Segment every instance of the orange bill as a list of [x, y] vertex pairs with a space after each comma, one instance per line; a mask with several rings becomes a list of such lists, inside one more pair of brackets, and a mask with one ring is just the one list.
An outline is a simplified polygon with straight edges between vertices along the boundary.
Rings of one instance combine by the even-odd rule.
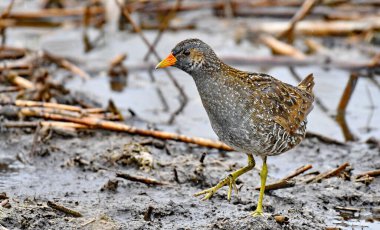
[[163, 68], [174, 65], [175, 64], [177, 60], [173, 54], [171, 52], [166, 58], [156, 65], [158, 66], [154, 67], [157, 69], [159, 68]]

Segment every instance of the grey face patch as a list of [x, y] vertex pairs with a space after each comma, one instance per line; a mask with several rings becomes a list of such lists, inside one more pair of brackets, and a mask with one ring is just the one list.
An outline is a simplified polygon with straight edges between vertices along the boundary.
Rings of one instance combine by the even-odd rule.
[[188, 39], [178, 43], [172, 51], [172, 54], [176, 57], [177, 61], [174, 66], [190, 74], [202, 70], [204, 62], [211, 63], [218, 63], [219, 61], [212, 49], [205, 43], [198, 39]]

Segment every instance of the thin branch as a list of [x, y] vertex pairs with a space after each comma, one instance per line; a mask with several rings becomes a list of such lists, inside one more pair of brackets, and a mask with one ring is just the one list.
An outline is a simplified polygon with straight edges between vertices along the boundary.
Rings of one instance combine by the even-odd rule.
[[316, 176], [305, 181], [305, 183], [310, 183], [319, 182], [325, 179], [332, 177], [337, 176], [349, 166], [349, 164], [350, 163], [346, 162], [335, 169], [328, 171], [324, 173], [322, 173]]
[[125, 173], [121, 172], [117, 172], [116, 175], [118, 177], [128, 180], [132, 181], [137, 182], [143, 183], [147, 185], [166, 185], [169, 183], [165, 182], [156, 180], [155, 179], [138, 176], [132, 175]]
[[144, 57], [143, 61], [147, 61], [149, 57], [152, 52], [152, 47], [156, 47], [163, 34], [168, 27], [170, 23], [170, 20], [175, 17], [176, 14], [181, 5], [182, 0], [176, 0], [175, 4], [171, 10], [162, 21], [159, 28], [159, 31], [152, 44], [152, 46], [150, 46], [148, 51]]
[[[154, 47], [153, 47], [142, 32], [141, 28], [135, 23], [130, 14], [127, 8], [122, 5], [118, 0], [114, 0], [119, 7], [124, 16], [125, 16], [132, 26], [135, 32], [140, 36], [142, 40], [147, 46], [151, 51], [158, 61], [161, 61], [161, 58]], [[179, 92], [181, 97], [179, 101], [180, 101], [180, 105], [178, 109], [174, 111], [173, 115], [171, 117], [168, 122], [170, 125], [174, 120], [176, 115], [182, 112], [183, 110], [186, 106], [188, 102], [188, 98], [182, 87], [181, 87], [177, 81], [168, 69], [164, 69], [164, 70], [168, 75], [173, 84]]]
[[373, 177], [380, 176], [380, 169], [376, 169], [378, 170], [373, 170], [365, 172], [359, 174], [354, 176], [354, 178], [358, 179], [359, 178], [366, 176]]
[[303, 173], [312, 168], [312, 165], [308, 164], [309, 165], [305, 165], [297, 169], [292, 173], [282, 179], [283, 180], [288, 180], [293, 178]]
[[221, 142], [202, 138], [194, 137], [190, 137], [183, 135], [161, 131], [153, 130], [149, 130], [141, 129], [121, 123], [99, 119], [94, 117], [84, 117], [80, 118], [58, 115], [60, 114], [45, 113], [39, 110], [34, 110], [27, 108], [22, 108], [12, 112], [10, 108], [3, 108], [4, 112], [0, 110], [0, 114], [9, 113], [7, 114], [15, 113], [23, 116], [30, 117], [39, 117], [52, 120], [64, 121], [76, 123], [86, 125], [92, 128], [108, 130], [123, 132], [145, 136], [149, 136], [154, 137], [159, 139], [179, 141], [182, 142], [196, 144], [205, 147], [214, 148], [228, 151], [232, 151], [232, 148]]
[[290, 22], [289, 28], [285, 30], [281, 35], [280, 33], [280, 37], [287, 37], [288, 41], [291, 43], [293, 42], [294, 38], [294, 34], [293, 32], [295, 27], [297, 23], [303, 19], [311, 12], [314, 7], [314, 6], [318, 4], [320, 0], [305, 0], [300, 8], [297, 12], [292, 18]]
[[47, 205], [50, 207], [57, 210], [66, 213], [64, 214], [68, 214], [75, 217], [82, 217], [82, 214], [81, 213], [71, 209], [65, 207], [61, 205], [55, 203], [51, 201], [49, 201], [48, 200]]
[[73, 73], [74, 74], [78, 75], [84, 79], [84, 80], [88, 80], [91, 78], [90, 75], [80, 68], [66, 59], [62, 57], [58, 56], [46, 51], [44, 51], [44, 57], [48, 60], [54, 63], [60, 67], [65, 69]]

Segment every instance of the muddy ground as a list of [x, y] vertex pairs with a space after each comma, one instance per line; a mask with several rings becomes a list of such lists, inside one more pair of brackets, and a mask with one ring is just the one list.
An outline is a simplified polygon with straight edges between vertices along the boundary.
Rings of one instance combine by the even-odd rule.
[[[326, 227], [337, 227], [347, 229], [375, 229], [379, 227], [380, 207], [380, 180], [376, 179], [368, 185], [339, 177], [324, 180], [320, 183], [304, 184], [299, 182], [295, 187], [268, 192], [264, 200], [264, 208], [268, 216], [254, 219], [249, 213], [257, 206], [258, 192], [253, 188], [259, 185], [259, 168], [262, 164], [258, 158], [254, 171], [242, 176], [238, 181], [239, 197], [234, 195], [230, 203], [226, 199], [226, 188], [221, 189], [210, 201], [203, 201], [191, 195], [214, 184], [229, 172], [245, 165], [246, 159], [245, 154], [234, 152], [223, 152], [175, 142], [167, 142], [143, 137], [95, 131], [73, 136], [52, 133], [36, 144], [32, 152], [34, 131], [1, 130], [0, 139], [1, 163], [0, 168], [0, 192], [5, 192], [10, 204], [0, 209], [0, 225], [9, 229], [204, 229], [326, 229]], [[313, 164], [313, 171], [327, 171], [347, 161], [352, 165], [352, 174], [380, 168], [379, 148], [366, 144], [349, 144], [345, 147], [322, 143], [316, 139], [306, 139], [298, 148], [279, 156], [269, 158], [269, 183], [281, 178], [293, 171], [295, 165]], [[151, 178], [168, 183], [164, 185], [148, 185], [116, 177], [116, 171]], [[83, 216], [78, 218], [53, 209], [47, 205], [48, 200], [82, 213]], [[288, 218], [287, 222], [280, 224], [275, 221], [273, 215], [282, 215]], [[361, 211], [339, 211], [337, 207], [361, 209]], [[202, 165], [200, 160], [203, 153], [207, 153]], [[151, 209], [151, 215], [147, 214], [147, 209]], [[178, 172], [175, 178], [174, 168]]]

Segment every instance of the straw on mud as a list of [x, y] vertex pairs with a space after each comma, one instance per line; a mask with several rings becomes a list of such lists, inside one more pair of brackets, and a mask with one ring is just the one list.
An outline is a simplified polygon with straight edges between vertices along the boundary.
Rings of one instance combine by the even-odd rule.
[[66, 214], [70, 215], [74, 217], [82, 217], [82, 214], [79, 212], [65, 207], [61, 205], [55, 203], [51, 201], [47, 201], [47, 205], [52, 208], [62, 212]]
[[323, 181], [321, 180], [325, 179], [340, 175], [340, 173], [346, 169], [350, 164], [347, 162], [334, 169], [329, 171], [322, 173], [316, 176], [305, 181], [303, 182], [308, 183], [313, 183]]
[[132, 181], [137, 182], [143, 183], [147, 185], [167, 185], [168, 183], [163, 181], [159, 181], [155, 179], [138, 176], [127, 174], [129, 173], [117, 172], [116, 171], [116, 176], [124, 179]]
[[303, 173], [312, 168], [312, 165], [308, 164], [303, 166], [302, 166], [294, 171], [294, 172], [283, 178], [282, 180], [288, 180], [297, 176]]
[[[296, 182], [295, 180], [279, 180], [279, 181], [269, 184], [268, 183], [265, 187], [265, 192], [281, 189], [287, 188], [295, 186]], [[260, 190], [260, 187], [256, 187], [255, 190]]]
[[307, 131], [306, 134], [306, 138], [316, 138], [320, 141], [327, 144], [332, 144], [340, 146], [344, 146], [347, 144], [343, 142], [342, 142], [326, 136], [316, 133], [309, 131]]
[[355, 179], [358, 179], [365, 176], [375, 177], [380, 176], [380, 169], [376, 169], [378, 170], [373, 170], [365, 172], [359, 174], [354, 176]]
[[[312, 168], [312, 165], [308, 164], [309, 165], [300, 166], [302, 167], [296, 169], [295, 171], [291, 173], [287, 176], [273, 183], [266, 185], [265, 190], [265, 191], [269, 191], [274, 190], [286, 188], [295, 186], [296, 182], [295, 180], [290, 180], [293, 178], [303, 173]], [[260, 191], [260, 187], [256, 187], [255, 189]]]
[[190, 137], [173, 133], [166, 132], [154, 130], [148, 130], [140, 129], [135, 127], [120, 123], [109, 121], [104, 120], [92, 117], [84, 117], [80, 118], [64, 116], [58, 114], [46, 113], [40, 110], [33, 109], [27, 108], [22, 108], [15, 110], [8, 108], [3, 108], [6, 110], [0, 112], [5, 113], [12, 115], [14, 113], [27, 117], [41, 117], [46, 119], [64, 121], [76, 123], [86, 125], [92, 128], [102, 129], [123, 132], [145, 136], [151, 136], [159, 139], [181, 141], [179, 142], [191, 143], [206, 147], [214, 148], [229, 151], [233, 149], [220, 141], [214, 141], [207, 139], [195, 137]]

